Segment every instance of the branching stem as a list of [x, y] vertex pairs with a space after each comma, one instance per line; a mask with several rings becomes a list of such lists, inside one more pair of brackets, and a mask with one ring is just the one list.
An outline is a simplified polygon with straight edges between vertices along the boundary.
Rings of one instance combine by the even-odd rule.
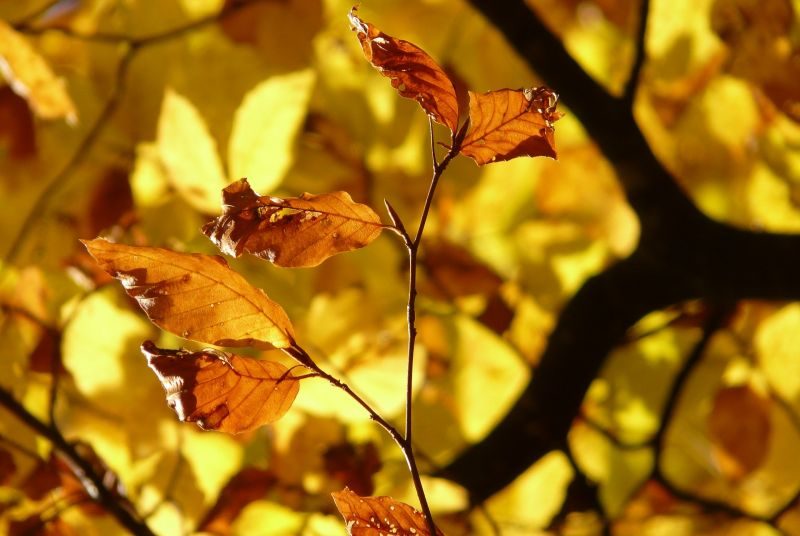
[[67, 464], [70, 470], [76, 478], [83, 486], [88, 496], [98, 503], [124, 527], [134, 535], [155, 536], [149, 528], [134, 512], [132, 506], [107, 487], [103, 480], [103, 476], [98, 474], [89, 462], [77, 452], [73, 445], [68, 442], [56, 427], [47, 425], [31, 413], [4, 388], [0, 388], [0, 404], [27, 426], [41, 436], [48, 439]]

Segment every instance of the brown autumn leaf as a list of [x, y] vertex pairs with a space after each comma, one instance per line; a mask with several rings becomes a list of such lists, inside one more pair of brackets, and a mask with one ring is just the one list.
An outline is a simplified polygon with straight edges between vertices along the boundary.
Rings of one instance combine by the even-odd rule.
[[232, 434], [247, 432], [275, 421], [286, 413], [297, 395], [299, 388], [299, 380], [290, 374], [290, 370], [280, 363], [255, 359], [209, 350], [197, 352], [178, 350], [160, 349], [150, 341], [145, 341], [141, 347], [151, 369], [156, 373], [166, 392], [167, 403], [174, 410], [181, 421], [196, 422], [203, 430], [216, 430]]
[[471, 295], [490, 295], [496, 292], [502, 283], [502, 279], [493, 270], [476, 258], [466, 248], [444, 239], [436, 239], [426, 244], [425, 253], [421, 260], [430, 281], [427, 289], [436, 299], [452, 300], [453, 298]]
[[13, 91], [9, 86], [0, 87], [0, 149], [13, 159], [25, 159], [35, 156], [37, 151], [36, 134], [33, 116], [27, 102]]
[[378, 237], [383, 227], [377, 214], [368, 206], [354, 202], [346, 192], [337, 192], [319, 195], [305, 194], [298, 198], [281, 198], [259, 195], [253, 191], [245, 178], [223, 189], [223, 214], [205, 225], [202, 230], [219, 248], [223, 253], [236, 257], [246, 252], [269, 261], [281, 267], [307, 267], [316, 266], [332, 255], [364, 247]]
[[292, 347], [294, 341], [293, 328], [284, 310], [261, 290], [250, 285], [241, 275], [229, 268], [223, 257], [209, 255], [181, 253], [161, 248], [128, 246], [109, 242], [103, 239], [82, 240], [89, 252], [104, 270], [121, 281], [128, 294], [136, 300], [153, 323], [184, 338], [221, 346], [250, 346], [263, 349]]
[[[387, 496], [373, 497], [361, 497], [346, 487], [343, 491], [331, 493], [337, 508], [345, 520], [348, 533], [352, 536], [390, 536], [399, 534], [425, 536], [430, 536], [426, 521], [422, 513], [406, 504]], [[436, 529], [437, 536], [444, 536], [440, 529]]]
[[220, 535], [226, 535], [232, 532], [231, 525], [247, 505], [254, 501], [264, 498], [275, 485], [278, 480], [272, 471], [253, 467], [246, 467], [232, 477], [219, 493], [215, 504], [206, 514], [198, 526], [197, 531]]
[[53, 517], [43, 512], [38, 512], [21, 519], [13, 519], [8, 523], [7, 532], [7, 536], [73, 536], [79, 533], [60, 517]]
[[357, 495], [370, 495], [374, 490], [373, 476], [381, 469], [382, 465], [376, 446], [373, 442], [356, 445], [346, 441], [332, 446], [325, 451], [323, 455], [325, 470], [328, 475], [347, 487], [353, 489]]
[[748, 384], [721, 388], [716, 394], [708, 421], [709, 434], [712, 442], [712, 450], [723, 474], [732, 480], [738, 480], [748, 475], [762, 464], [768, 452], [771, 431], [770, 408], [769, 400], [756, 393]]
[[3, 448], [0, 448], [0, 486], [6, 485], [9, 483], [16, 472], [17, 468], [12, 455], [9, 451]]
[[545, 87], [517, 90], [503, 89], [480, 94], [469, 92], [470, 106], [469, 113], [470, 127], [462, 143], [460, 153], [472, 158], [479, 165], [512, 159], [521, 156], [545, 156], [557, 159], [552, 123], [561, 117], [560, 112], [556, 111], [558, 98], [556, 93]]
[[382, 32], [369, 23], [362, 21], [352, 9], [349, 15], [351, 27], [356, 32], [366, 58], [380, 73], [391, 79], [392, 86], [397, 89], [401, 96], [416, 100], [435, 121], [446, 126], [454, 133], [458, 125], [459, 111], [457, 95], [452, 81], [442, 68], [422, 49], [410, 42], [392, 37]]

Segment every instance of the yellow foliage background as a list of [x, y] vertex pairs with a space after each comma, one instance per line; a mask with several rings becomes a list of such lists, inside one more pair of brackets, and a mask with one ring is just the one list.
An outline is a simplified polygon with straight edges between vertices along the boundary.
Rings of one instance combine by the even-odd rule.
[[[198, 228], [219, 213], [220, 188], [245, 176], [261, 196], [344, 191], [380, 212], [387, 198], [409, 227], [418, 220], [431, 170], [427, 120], [414, 102], [403, 99], [364, 59], [345, 18], [352, 5], [338, 0], [169, 0], [90, 0], [75, 2], [0, 1], [0, 168], [1, 334], [0, 384], [46, 422], [53, 374], [31, 366], [35, 350], [56, 333], [52, 358], [64, 362], [53, 415], [66, 438], [87, 441], [119, 477], [136, 508], [159, 535], [192, 533], [216, 501], [224, 484], [245, 466], [271, 469], [281, 486], [245, 507], [228, 529], [231, 534], [345, 534], [327, 494], [343, 486], [324, 469], [323, 452], [344, 441], [377, 445], [383, 465], [375, 477], [375, 493], [417, 504], [401, 453], [356, 404], [320, 380], [306, 379], [287, 418], [244, 437], [207, 433], [176, 420], [137, 347], [148, 337], [166, 348], [190, 345], [152, 326], [116, 284], [105, 285], [76, 239], [102, 235], [128, 243], [216, 253]], [[569, 436], [569, 455], [554, 450], [483, 505], [468, 505], [465, 489], [441, 479], [424, 480], [436, 519], [448, 534], [533, 534], [555, 529], [556, 518], [566, 534], [599, 534], [598, 514], [583, 513], [557, 518], [570, 483], [579, 471], [598, 483], [600, 501], [617, 534], [779, 534], [766, 522], [800, 491], [798, 412], [800, 408], [800, 311], [795, 303], [741, 303], [729, 325], [712, 338], [675, 408], [659, 461], [650, 441], [659, 428], [670, 385], [701, 335], [697, 323], [674, 321], [692, 315], [697, 303], [645, 316], [609, 358]], [[634, 251], [640, 228], [613, 171], [566, 102], [555, 132], [560, 160], [520, 159], [479, 168], [466, 158], [453, 161], [440, 186], [422, 250], [447, 240], [500, 278], [491, 291], [455, 276], [456, 295], [423, 270], [415, 392], [416, 439], [425, 472], [431, 472], [486, 435], [514, 402], [534, 370], [562, 307], [587, 279]], [[758, 87], [770, 75], [727, 68], [729, 58], [753, 52], [726, 44], [713, 29], [713, 15], [726, 1], [651, 1], [644, 67], [635, 105], [635, 117], [660, 160], [705, 214], [745, 228], [785, 232], [800, 231], [800, 130], [791, 99], [785, 108]], [[302, 344], [317, 361], [347, 381], [393, 423], [403, 420], [406, 280], [403, 244], [386, 233], [366, 249], [332, 258], [314, 270], [282, 270], [256, 259], [231, 260], [231, 265], [287, 309]], [[391, 35], [415, 42], [473, 91], [525, 87], [542, 83], [490, 23], [463, 0], [385, 0], [361, 5], [359, 15]], [[636, 3], [530, 1], [576, 60], [610, 92], [620, 93], [633, 61]], [[770, 430], [756, 468], [731, 470], [724, 439], [708, 434], [718, 390], [745, 384], [762, 398]], [[18, 489], [35, 464], [30, 452], [46, 459], [51, 446], [0, 409], [0, 435], [29, 452], [0, 443], [12, 454], [17, 470], [0, 488], [0, 528], [42, 507]], [[678, 488], [739, 508], [750, 517], [717, 519], [699, 507], [658, 513], [643, 486], [656, 464]], [[122, 533], [113, 520], [69, 508], [61, 515], [80, 535]], [[776, 56], [799, 47], [796, 14], [787, 33], [761, 43]], [[790, 508], [778, 522], [786, 533], [800, 533], [800, 514]], [[493, 303], [511, 316], [498, 328]]]

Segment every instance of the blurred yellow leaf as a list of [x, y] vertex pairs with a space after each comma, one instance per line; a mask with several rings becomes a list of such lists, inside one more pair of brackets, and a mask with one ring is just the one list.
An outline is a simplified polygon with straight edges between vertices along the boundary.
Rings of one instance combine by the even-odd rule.
[[228, 151], [230, 179], [248, 178], [254, 189], [264, 195], [274, 190], [280, 183], [292, 162], [295, 139], [303, 124], [316, 75], [309, 69], [271, 77], [251, 90], [245, 97], [235, 115]]
[[78, 118], [76, 108], [67, 91], [63, 80], [55, 75], [45, 59], [41, 56], [27, 40], [4, 21], [0, 19], [0, 72], [16, 93], [26, 99], [36, 115], [44, 119], [64, 119], [70, 124], [75, 124]]
[[565, 496], [567, 487], [573, 476], [573, 471], [566, 456], [561, 451], [553, 451], [546, 455], [523, 473], [507, 487], [486, 501], [485, 508], [501, 529], [504, 536], [521, 536], [535, 534], [535, 529], [546, 527], [560, 508]]
[[157, 147], [163, 164], [168, 171], [170, 182], [179, 193], [197, 210], [208, 213], [217, 213], [219, 207], [220, 191], [226, 186], [227, 182], [217, 150], [217, 145], [200, 113], [188, 99], [171, 89], [167, 89], [165, 93], [158, 125]]
[[453, 366], [455, 397], [458, 405], [458, 420], [465, 437], [470, 441], [478, 441], [492, 428], [514, 402], [527, 383], [530, 372], [522, 357], [516, 354], [514, 350], [495, 333], [467, 316], [460, 316], [455, 319], [456, 341], [453, 357]]

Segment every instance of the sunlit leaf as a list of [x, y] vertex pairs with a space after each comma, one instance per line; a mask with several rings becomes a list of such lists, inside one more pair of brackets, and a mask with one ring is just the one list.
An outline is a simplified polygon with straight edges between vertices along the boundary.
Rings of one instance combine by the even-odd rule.
[[15, 93], [26, 99], [36, 115], [44, 119], [64, 119], [71, 124], [77, 122], [76, 108], [67, 91], [63, 80], [56, 77], [45, 59], [30, 45], [28, 41], [4, 21], [0, 19], [0, 73], [10, 84]]
[[210, 351], [192, 352], [184, 350], [159, 349], [150, 341], [146, 341], [141, 348], [148, 360], [148, 364], [158, 377], [165, 389], [168, 403], [175, 411], [181, 421], [195, 422], [204, 430], [217, 430], [233, 434], [249, 431], [279, 419], [290, 407], [299, 390], [299, 381], [280, 363], [246, 358], [233, 354], [226, 354]]
[[509, 160], [521, 156], [544, 156], [556, 158], [553, 122], [560, 118], [560, 113], [556, 111], [557, 95], [545, 86], [533, 89], [517, 90], [505, 89], [479, 94], [471, 92], [469, 110], [470, 126], [461, 146], [461, 153], [472, 158], [477, 164], [482, 165], [493, 162]]
[[722, 472], [731, 479], [739, 479], [747, 475], [759, 467], [765, 459], [769, 449], [771, 430], [770, 407], [769, 400], [762, 397], [748, 385], [721, 388], [715, 396], [712, 409], [708, 418], [709, 434], [712, 440], [712, 446]]
[[158, 124], [157, 146], [161, 161], [167, 170], [171, 184], [195, 209], [212, 214], [216, 210], [218, 191], [226, 185], [227, 181], [217, 150], [217, 145], [200, 113], [190, 100], [169, 88], [164, 96]]
[[349, 17], [352, 28], [356, 31], [366, 59], [385, 76], [390, 78], [393, 85], [403, 97], [415, 99], [434, 120], [446, 126], [454, 133], [457, 128], [459, 113], [457, 94], [452, 81], [440, 66], [424, 51], [412, 43], [392, 37], [382, 32], [369, 23], [362, 21], [352, 10]]
[[235, 115], [228, 153], [230, 177], [234, 178], [249, 177], [260, 191], [271, 191], [280, 183], [293, 160], [293, 147], [295, 139], [303, 124], [315, 79], [313, 71], [305, 70], [298, 72], [269, 78], [251, 90], [245, 97]]
[[250, 187], [245, 178], [223, 189], [223, 215], [204, 226], [202, 231], [225, 253], [235, 257], [247, 252], [284, 267], [301, 267], [316, 266], [332, 255], [364, 247], [378, 237], [383, 227], [377, 214], [366, 205], [355, 203], [345, 191], [319, 195], [305, 194], [298, 198], [281, 198], [257, 195]]
[[230, 269], [222, 257], [180, 253], [160, 248], [136, 247], [112, 243], [102, 239], [83, 241], [88, 250], [104, 270], [121, 281], [129, 295], [135, 298], [153, 323], [184, 338], [222, 346], [252, 346], [260, 348], [287, 348], [293, 345], [293, 329], [286, 313], [261, 290], [251, 286], [242, 276]]
[[[341, 491], [332, 493], [333, 498], [337, 508], [342, 515], [346, 523], [348, 532], [351, 536], [387, 536], [395, 534], [405, 534], [425, 536], [430, 536], [424, 515], [410, 506], [386, 496], [376, 497], [361, 497], [347, 488]], [[442, 532], [437, 529], [437, 535], [443, 536]]]

